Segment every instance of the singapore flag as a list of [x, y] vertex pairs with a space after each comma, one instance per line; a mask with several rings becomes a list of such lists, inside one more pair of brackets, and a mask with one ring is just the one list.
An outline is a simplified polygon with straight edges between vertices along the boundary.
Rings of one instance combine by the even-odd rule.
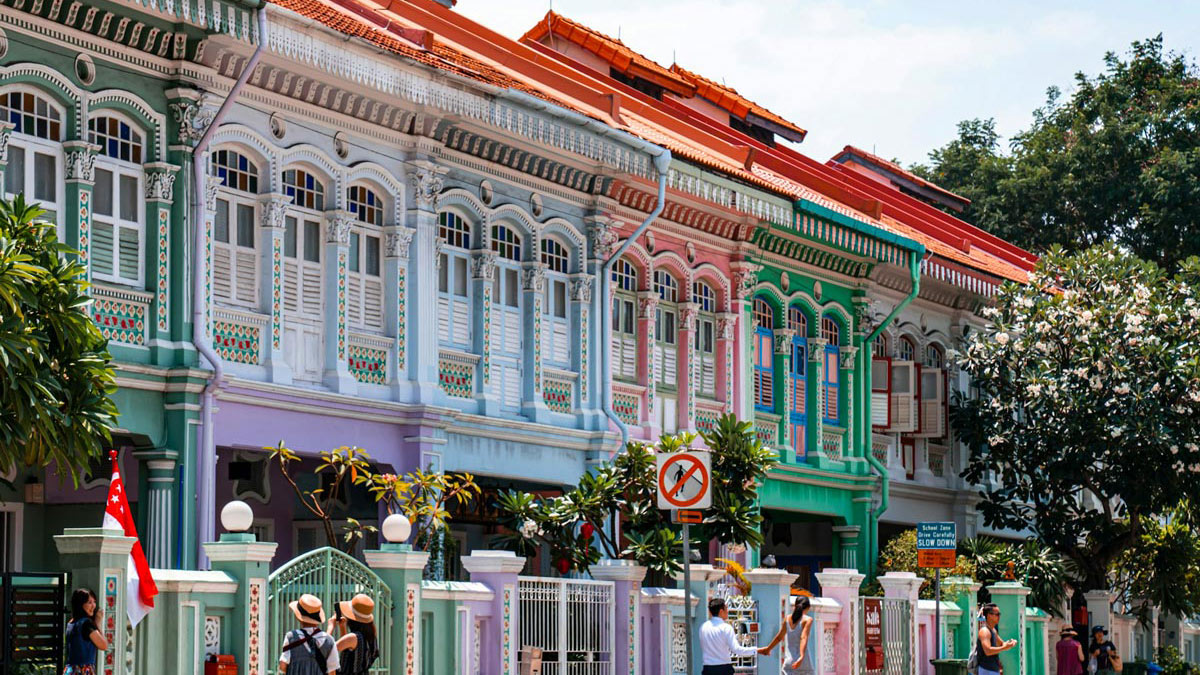
[[129, 506], [124, 485], [117, 464], [117, 452], [113, 450], [110, 454], [112, 461], [112, 477], [106, 504], [103, 528], [121, 530], [125, 536], [132, 537], [134, 541], [127, 563], [127, 613], [131, 626], [135, 627], [153, 606], [153, 600], [158, 591], [140, 542]]

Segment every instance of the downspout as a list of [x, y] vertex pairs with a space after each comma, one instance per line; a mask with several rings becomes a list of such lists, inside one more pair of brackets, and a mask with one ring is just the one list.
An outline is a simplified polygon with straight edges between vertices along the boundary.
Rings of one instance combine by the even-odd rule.
[[199, 514], [197, 520], [198, 568], [206, 568], [208, 564], [203, 549], [203, 542], [215, 541], [215, 485], [216, 459], [212, 415], [215, 394], [224, 373], [221, 358], [215, 353], [206, 326], [205, 309], [208, 301], [205, 282], [205, 222], [206, 166], [207, 150], [213, 135], [255, 69], [267, 45], [267, 29], [266, 4], [261, 4], [257, 10], [258, 43], [242, 72], [194, 148], [192, 165], [193, 175], [190, 214], [193, 225], [193, 269], [194, 277], [193, 294], [192, 341], [195, 348], [211, 365], [212, 373], [202, 393], [200, 439], [197, 450], [199, 465], [197, 484]]
[[611, 329], [611, 302], [609, 281], [614, 264], [662, 212], [665, 206], [665, 193], [668, 171], [672, 156], [669, 150], [649, 142], [577, 112], [557, 107], [543, 100], [517, 90], [510, 89], [500, 92], [501, 96], [588, 129], [602, 136], [614, 137], [623, 143], [636, 148], [651, 156], [658, 176], [658, 187], [655, 207], [641, 224], [603, 264], [598, 272], [599, 298], [601, 322], [600, 337], [603, 342], [599, 352], [601, 356], [601, 397], [604, 415], [620, 429], [621, 445], [613, 454], [624, 449], [630, 438], [629, 429], [620, 419], [612, 408], [611, 361], [610, 333]]
[[[910, 251], [910, 269], [911, 291], [874, 330], [865, 340], [859, 351], [865, 367], [862, 368], [865, 394], [869, 402], [872, 395], [872, 346], [875, 340], [882, 332], [918, 295], [920, 286], [920, 265], [924, 252], [922, 247], [916, 251]], [[868, 554], [876, 549], [878, 542], [878, 520], [889, 507], [889, 478], [885, 467], [877, 459], [871, 449], [871, 421], [868, 417], [861, 426], [863, 430], [860, 447], [864, 448], [865, 457], [871, 469], [879, 475], [881, 482], [881, 501], [879, 507], [873, 511], [867, 534], [867, 548]], [[873, 578], [873, 571], [869, 570], [868, 574]]]

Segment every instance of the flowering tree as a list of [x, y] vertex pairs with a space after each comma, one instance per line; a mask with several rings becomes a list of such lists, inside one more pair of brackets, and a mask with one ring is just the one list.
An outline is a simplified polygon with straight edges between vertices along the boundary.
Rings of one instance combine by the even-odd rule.
[[993, 323], [986, 331], [970, 336], [960, 363], [978, 388], [979, 396], [957, 402], [956, 427], [972, 451], [964, 476], [983, 487], [980, 509], [989, 525], [1019, 529], [1030, 527], [1045, 543], [1075, 563], [1085, 590], [1108, 587], [1110, 565], [1139, 539], [1150, 519], [1158, 518], [1187, 499], [1196, 504], [1200, 490], [1200, 340], [1199, 263], [1192, 259], [1174, 276], [1110, 245], [1068, 255], [1055, 248], [1043, 259], [1028, 285], [1006, 284], [993, 307], [983, 312]]

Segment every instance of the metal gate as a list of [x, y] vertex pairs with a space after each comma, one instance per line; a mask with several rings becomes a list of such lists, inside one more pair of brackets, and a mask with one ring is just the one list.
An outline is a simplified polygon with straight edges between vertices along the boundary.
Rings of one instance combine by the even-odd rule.
[[[912, 610], [909, 600], [890, 598], [859, 598], [860, 634], [865, 643], [858, 650], [861, 660], [861, 672], [871, 675], [912, 675], [912, 655], [911, 632]], [[882, 668], [877, 663], [868, 668], [868, 624], [876, 621], [881, 631], [881, 643], [883, 655]], [[868, 616], [868, 609], [874, 614], [877, 608], [880, 616]]]
[[614, 671], [614, 634], [615, 616], [613, 583], [608, 581], [527, 577], [519, 577], [519, 648], [539, 647], [543, 650], [542, 675], [612, 675]]
[[62, 673], [64, 658], [64, 631], [66, 623], [66, 599], [67, 575], [62, 573], [48, 574], [5, 572], [0, 579], [0, 596], [3, 624], [0, 628], [0, 674], [5, 675], [20, 673]]
[[287, 605], [305, 593], [321, 598], [327, 618], [333, 616], [335, 602], [352, 599], [355, 594], [364, 593], [375, 601], [375, 621], [380, 656], [369, 672], [382, 675], [390, 672], [392, 648], [391, 641], [392, 591], [367, 565], [336, 549], [326, 546], [295, 558], [271, 574], [269, 578], [268, 600], [269, 616], [268, 643], [265, 647], [268, 673], [278, 675], [277, 655], [289, 631], [299, 625]]

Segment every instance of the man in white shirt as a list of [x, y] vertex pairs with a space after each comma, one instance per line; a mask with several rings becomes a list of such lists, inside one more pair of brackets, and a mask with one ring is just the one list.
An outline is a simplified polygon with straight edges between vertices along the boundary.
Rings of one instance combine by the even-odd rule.
[[738, 641], [733, 626], [727, 623], [728, 611], [724, 599], [714, 597], [708, 604], [710, 619], [701, 626], [699, 636], [703, 666], [702, 675], [734, 675], [734, 669], [732, 662], [732, 658], [760, 654], [762, 650], [753, 646], [743, 646]]

